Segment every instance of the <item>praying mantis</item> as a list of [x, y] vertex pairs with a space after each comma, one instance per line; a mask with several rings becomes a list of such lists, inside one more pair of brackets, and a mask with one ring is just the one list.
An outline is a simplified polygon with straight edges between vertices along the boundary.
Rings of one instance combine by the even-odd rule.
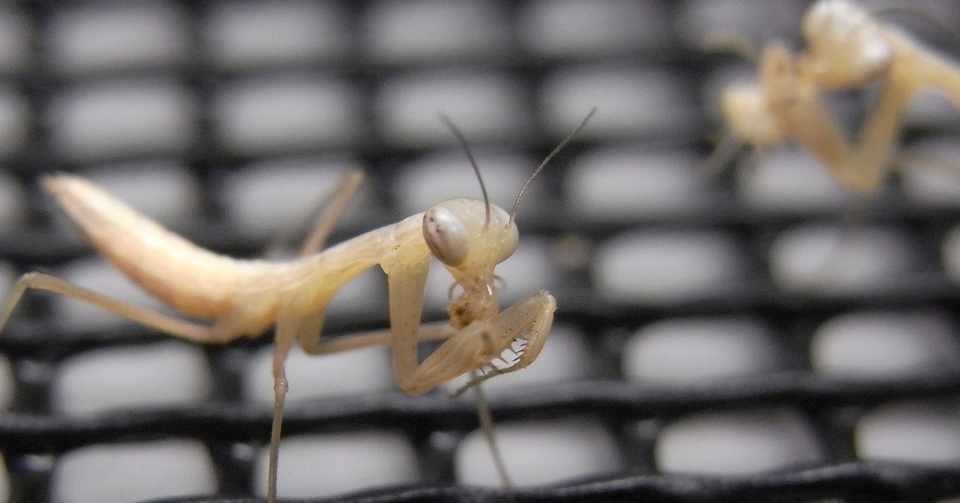
[[[85, 179], [69, 174], [46, 176], [41, 182], [102, 255], [140, 286], [187, 317], [213, 321], [208, 325], [150, 310], [68, 282], [46, 273], [30, 272], [19, 278], [0, 309], [0, 332], [27, 290], [45, 291], [84, 301], [144, 326], [192, 342], [221, 345], [242, 337], [258, 337], [276, 325], [273, 362], [274, 396], [269, 453], [267, 500], [276, 503], [280, 435], [287, 384], [283, 365], [294, 343], [299, 343], [306, 353], [318, 355], [378, 345], [390, 345], [394, 379], [402, 391], [417, 396], [463, 374], [473, 374], [465, 388], [475, 386], [488, 378], [526, 368], [538, 357], [550, 333], [557, 300], [544, 290], [500, 311], [494, 267], [512, 255], [520, 243], [516, 219], [521, 201], [530, 182], [593, 116], [593, 108], [568, 137], [549, 153], [519, 190], [510, 214], [489, 201], [478, 167], [462, 134], [446, 116], [440, 117], [461, 142], [481, 185], [484, 201], [462, 198], [441, 202], [425, 211], [325, 249], [326, 240], [363, 177], [360, 171], [347, 172], [325, 206], [297, 259], [281, 262], [234, 259], [208, 251], [165, 229]], [[387, 274], [390, 330], [326, 339], [321, 338], [326, 308], [339, 289], [365, 270], [378, 266]], [[440, 260], [462, 292], [448, 305], [449, 323], [421, 324], [426, 276], [432, 258]], [[423, 361], [418, 361], [417, 344], [426, 341], [444, 341]], [[506, 367], [493, 364], [507, 349], [515, 355]]]
[[[721, 116], [727, 127], [726, 136], [706, 163], [714, 168], [725, 163], [741, 143], [760, 151], [789, 141], [797, 142], [819, 160], [843, 188], [856, 194], [871, 195], [882, 185], [896, 157], [896, 143], [908, 103], [920, 90], [933, 89], [943, 92], [956, 108], [960, 108], [960, 67], [919, 44], [896, 28], [882, 22], [849, 0], [820, 0], [809, 9], [802, 22], [803, 35], [807, 45], [807, 51], [796, 55], [780, 42], [769, 43], [759, 55], [757, 82], [733, 84], [724, 89], [720, 98]], [[880, 93], [854, 144], [850, 141], [822, 100], [824, 92], [862, 88], [873, 83], [880, 84]], [[736, 47], [743, 47], [742, 41], [735, 41]]]

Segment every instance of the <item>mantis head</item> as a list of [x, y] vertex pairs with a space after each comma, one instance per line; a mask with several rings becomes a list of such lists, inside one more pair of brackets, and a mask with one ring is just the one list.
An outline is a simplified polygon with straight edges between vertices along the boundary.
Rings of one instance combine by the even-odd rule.
[[451, 324], [459, 329], [477, 320], [494, 318], [499, 311], [495, 285], [494, 267], [514, 254], [519, 242], [518, 228], [507, 212], [497, 206], [470, 199], [454, 199], [434, 206], [425, 212], [422, 227], [424, 238], [431, 252], [447, 269], [464, 292], [449, 306]]
[[[451, 326], [478, 336], [471, 350], [473, 369], [490, 367], [491, 361], [507, 349], [519, 350], [517, 362], [521, 366], [527, 366], [539, 353], [542, 342], [535, 344], [527, 351], [527, 334], [522, 331], [502, 328], [502, 323], [517, 316], [517, 305], [501, 313], [495, 284], [498, 278], [494, 273], [495, 266], [513, 255], [518, 246], [519, 236], [516, 221], [519, 204], [530, 182], [588, 121], [594, 113], [594, 108], [575, 130], [550, 152], [520, 189], [510, 213], [490, 203], [480, 171], [462, 132], [447, 116], [441, 114], [440, 119], [459, 141], [478, 179], [484, 196], [483, 201], [464, 199], [449, 200], [431, 208], [424, 213], [422, 228], [423, 237], [432, 254], [446, 267], [463, 292], [448, 305]], [[540, 292], [533, 302], [554, 301], [546, 292]], [[549, 331], [549, 323], [543, 328]]]
[[820, 0], [809, 9], [802, 22], [803, 35], [808, 46], [808, 54], [802, 60], [803, 69], [822, 87], [830, 89], [859, 87], [873, 80], [888, 68], [894, 58], [894, 50], [884, 32], [884, 27], [877, 23], [867, 11], [846, 0]]

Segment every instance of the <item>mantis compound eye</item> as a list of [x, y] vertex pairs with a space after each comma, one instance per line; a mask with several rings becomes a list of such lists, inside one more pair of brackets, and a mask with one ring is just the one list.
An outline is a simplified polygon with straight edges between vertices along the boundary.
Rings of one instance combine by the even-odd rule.
[[450, 210], [436, 205], [425, 212], [423, 220], [423, 232], [426, 243], [435, 257], [448, 266], [455, 267], [463, 263], [467, 255], [468, 249], [468, 239], [466, 229], [461, 221]]

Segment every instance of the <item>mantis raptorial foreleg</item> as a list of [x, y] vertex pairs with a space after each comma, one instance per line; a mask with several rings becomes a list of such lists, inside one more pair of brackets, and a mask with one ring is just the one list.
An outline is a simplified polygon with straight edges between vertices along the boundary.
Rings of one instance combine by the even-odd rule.
[[33, 272], [22, 275], [8, 295], [0, 316], [0, 330], [2, 330], [23, 295], [29, 290], [45, 291], [92, 304], [126, 319], [176, 337], [199, 343], [213, 344], [230, 342], [240, 336], [240, 333], [228, 331], [217, 325], [203, 325], [187, 321], [102, 294], [86, 288], [77, 286], [49, 274]]
[[416, 385], [414, 375], [418, 366], [417, 347], [417, 331], [421, 323], [426, 278], [429, 268], [429, 255], [421, 254], [421, 256], [393, 257], [381, 265], [388, 276], [389, 310], [391, 322], [391, 349], [393, 374], [399, 387], [407, 393], [420, 394], [430, 388], [421, 389]]
[[[475, 322], [458, 331], [448, 324], [420, 324], [423, 286], [426, 278], [428, 261], [421, 267], [406, 265], [398, 269], [391, 269], [390, 282], [391, 330], [371, 332], [324, 340], [320, 336], [323, 316], [302, 320], [297, 336], [304, 350], [311, 354], [324, 354], [373, 346], [391, 344], [394, 363], [395, 381], [408, 393], [419, 394], [489, 361], [496, 356], [492, 339], [491, 331], [501, 338], [522, 339], [528, 341], [513, 369], [498, 371], [504, 373], [526, 367], [537, 357], [550, 331], [555, 305], [553, 297], [543, 292], [506, 310], [493, 323], [486, 320]], [[476, 386], [478, 390], [478, 413], [484, 434], [505, 485], [512, 485], [496, 443], [489, 407], [479, 388], [480, 382], [495, 375], [489, 372], [481, 375], [474, 374], [468, 386]], [[277, 384], [274, 414], [274, 440], [271, 444], [271, 461], [275, 458], [279, 432], [286, 382], [282, 375], [282, 369], [275, 366], [275, 376]], [[417, 363], [417, 344], [429, 340], [446, 341], [422, 363]], [[278, 339], [275, 359], [284, 358], [289, 348], [289, 341]], [[397, 340], [397, 331], [411, 328], [412, 332], [402, 332], [403, 339]]]
[[[493, 458], [505, 486], [509, 488], [512, 484], [496, 440], [491, 412], [481, 386], [482, 381], [498, 375], [518, 370], [527, 366], [537, 357], [549, 335], [556, 306], [554, 298], [546, 292], [542, 292], [502, 311], [495, 323], [476, 322], [459, 331], [445, 323], [425, 324], [419, 326], [414, 334], [413, 355], [399, 360], [408, 366], [411, 359], [414, 363], [412, 374], [396, 375], [395, 381], [408, 383], [410, 387], [404, 391], [418, 393], [422, 389], [429, 389], [463, 373], [463, 368], [484, 364], [496, 356], [484, 342], [483, 330], [496, 333], [493, 337], [524, 340], [525, 346], [513, 348], [519, 356], [511, 367], [499, 369], [491, 366], [481, 371], [471, 371], [469, 382], [454, 394], [458, 395], [470, 387], [474, 387], [477, 393], [477, 406], [481, 429], [488, 444]], [[301, 333], [301, 343], [311, 354], [323, 354], [389, 344], [393, 345], [393, 334], [384, 330], [339, 337], [320, 341], [317, 332], [313, 332], [312, 345], [304, 345], [305, 336], [310, 337], [309, 333]], [[421, 364], [416, 365], [416, 343], [442, 340], [446, 341]], [[409, 340], [400, 346], [409, 351]]]
[[472, 379], [454, 394], [460, 394], [467, 389], [495, 376], [517, 371], [526, 367], [534, 361], [542, 350], [551, 330], [556, 304], [555, 298], [544, 290], [537, 294], [515, 304], [502, 312], [493, 329], [506, 337], [519, 338], [526, 344], [519, 350], [520, 357], [512, 364], [503, 368], [489, 367], [483, 375]]
[[[479, 378], [471, 380], [464, 389], [475, 385], [494, 376], [519, 370], [529, 365], [539, 354], [549, 334], [556, 305], [555, 299], [547, 292], [541, 292], [504, 310], [499, 317], [491, 322], [475, 322], [447, 340], [417, 366], [415, 349], [408, 359], [413, 361], [412, 368], [400, 369], [407, 374], [397, 375], [398, 382], [404, 382], [410, 387], [404, 389], [410, 393], [420, 393], [465, 373], [479, 365], [483, 373]], [[523, 347], [518, 349], [519, 358], [505, 368], [487, 367], [482, 366], [501, 355], [492, 349], [499, 346], [492, 343], [493, 339], [523, 341]]]

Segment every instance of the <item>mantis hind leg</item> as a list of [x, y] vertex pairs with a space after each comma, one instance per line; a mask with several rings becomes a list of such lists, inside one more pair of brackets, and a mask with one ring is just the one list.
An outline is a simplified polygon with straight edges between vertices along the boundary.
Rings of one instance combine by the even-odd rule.
[[338, 185], [322, 204], [322, 209], [317, 218], [311, 231], [301, 246], [300, 255], [304, 256], [317, 253], [323, 249], [333, 229], [346, 210], [348, 204], [364, 179], [364, 171], [357, 169], [350, 169], [342, 176]]
[[[336, 187], [322, 199], [310, 214], [312, 220], [311, 229], [301, 246], [298, 252], [301, 257], [317, 253], [323, 249], [336, 224], [345, 212], [350, 201], [364, 179], [364, 172], [359, 169], [348, 169], [341, 177]], [[271, 255], [284, 249], [284, 244], [292, 241], [289, 231], [276, 236], [267, 247], [264, 255]], [[293, 231], [302, 228], [299, 224]]]
[[33, 272], [22, 275], [6, 299], [0, 312], [0, 331], [1, 331], [24, 295], [29, 290], [38, 290], [50, 292], [70, 298], [84, 301], [139, 324], [179, 338], [199, 343], [226, 343], [240, 336], [240, 332], [225, 329], [218, 325], [210, 326], [193, 323], [123, 301], [73, 284], [49, 274]]

